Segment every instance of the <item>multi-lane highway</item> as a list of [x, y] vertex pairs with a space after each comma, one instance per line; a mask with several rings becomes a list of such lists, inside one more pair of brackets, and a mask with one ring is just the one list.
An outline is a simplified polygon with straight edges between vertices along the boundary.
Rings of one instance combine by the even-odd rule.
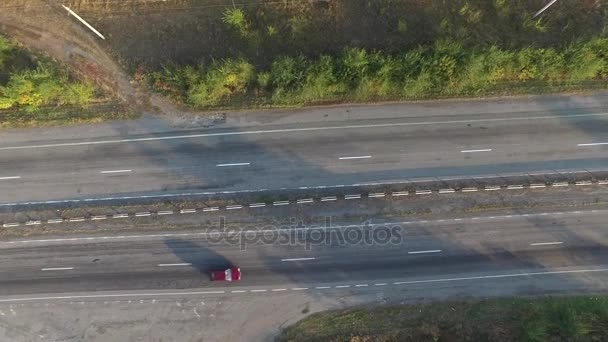
[[[524, 277], [554, 277], [557, 281], [584, 282], [587, 275], [608, 272], [605, 226], [608, 210], [594, 210], [461, 218], [439, 220], [396, 222], [390, 225], [402, 227], [399, 235], [376, 234], [375, 244], [357, 235], [371, 228], [348, 228], [337, 226], [324, 232], [332, 237], [331, 244], [319, 243], [324, 235], [310, 234], [309, 238], [317, 241], [307, 250], [303, 244], [278, 243], [272, 240], [273, 234], [246, 232], [246, 248], [241, 248], [242, 244], [216, 240], [209, 242], [210, 236], [203, 233], [136, 236], [5, 241], [0, 243], [0, 276], [1, 302], [18, 301], [26, 297], [38, 300], [70, 298], [103, 298], [112, 290], [110, 297], [148, 297], [183, 294], [180, 289], [195, 294], [215, 294], [230, 295], [264, 292], [341, 290], [367, 287], [404, 286], [429, 282], [451, 285], [458, 282], [491, 280]], [[236, 264], [243, 270], [243, 281], [231, 284], [210, 282], [208, 271]], [[337, 238], [336, 232], [344, 232], [345, 240]], [[79, 292], [87, 293], [82, 297], [73, 294]], [[64, 298], [62, 293], [73, 293]]]
[[0, 148], [0, 204], [75, 198], [116, 197], [131, 195], [179, 193], [197, 191], [230, 191], [348, 185], [372, 182], [393, 182], [419, 178], [471, 176], [494, 174], [538, 172], [557, 172], [568, 169], [608, 169], [608, 112], [586, 109], [574, 111], [540, 111], [484, 114], [432, 115], [338, 121], [326, 123], [317, 122], [242, 128], [213, 129], [148, 135], [108, 136], [89, 139], [45, 139], [32, 142], [4, 142]]

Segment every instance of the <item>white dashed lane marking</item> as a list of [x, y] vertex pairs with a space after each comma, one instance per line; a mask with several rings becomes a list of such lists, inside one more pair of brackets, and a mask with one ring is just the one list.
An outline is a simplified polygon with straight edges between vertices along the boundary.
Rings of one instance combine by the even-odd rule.
[[56, 267], [54, 268], [43, 268], [40, 270], [45, 271], [57, 271], [68, 270], [72, 270], [75, 268], [73, 267]]
[[564, 243], [560, 241], [556, 241], [554, 242], [546, 242], [532, 243], [529, 245], [533, 246], [537, 246], [554, 245], [560, 245]]
[[370, 198], [378, 198], [385, 197], [385, 193], [371, 193], [367, 196]]
[[340, 157], [339, 160], [345, 160], [362, 159], [369, 159], [373, 157], [370, 155], [366, 155], [364, 156], [356, 156]]
[[409, 254], [420, 254], [435, 253], [439, 253], [443, 250], [423, 250], [419, 251], [413, 251], [407, 253]]
[[491, 149], [476, 149], [472, 150], [461, 150], [461, 153], [473, 153], [486, 152], [490, 152], [493, 150]]
[[582, 143], [576, 145], [579, 147], [595, 146], [608, 145], [608, 142], [599, 142], [595, 143]]
[[218, 164], [215, 166], [219, 167], [223, 167], [240, 166], [248, 166], [252, 164], [248, 163], [229, 163], [227, 164]]
[[107, 174], [124, 173], [129, 173], [133, 171], [131, 170], [109, 170], [107, 171], [102, 171], [99, 173], [103, 174]]
[[5, 177], [0, 177], [0, 180], [8, 180], [19, 179], [22, 177], [20, 176], [3, 176]]
[[166, 264], [158, 264], [159, 267], [169, 267], [186, 266], [192, 266], [192, 263], [168, 263]]
[[286, 262], [302, 261], [306, 261], [315, 260], [315, 257], [307, 257], [305, 258], [293, 258], [281, 259], [281, 261]]

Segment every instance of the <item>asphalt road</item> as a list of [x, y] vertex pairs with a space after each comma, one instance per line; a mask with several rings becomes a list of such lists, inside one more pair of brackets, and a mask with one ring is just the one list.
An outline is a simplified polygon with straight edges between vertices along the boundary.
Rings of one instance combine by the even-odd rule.
[[[117, 296], [128, 296], [131, 291], [171, 291], [191, 289], [207, 294], [315, 290], [397, 285], [406, 283], [445, 282], [447, 287], [452, 282], [501, 278], [544, 276], [547, 272], [554, 277], [567, 278], [574, 283], [584, 282], [586, 273], [608, 272], [608, 238], [604, 232], [608, 210], [563, 212], [550, 214], [497, 216], [478, 219], [467, 218], [431, 221], [401, 226], [400, 234], [383, 234], [375, 227], [376, 239], [361, 237], [370, 228], [346, 229], [337, 227], [322, 234], [308, 230], [308, 238], [294, 243], [275, 241], [272, 233], [256, 234], [252, 232], [241, 235], [246, 243], [240, 244], [235, 240], [210, 241], [209, 237], [190, 235], [142, 236], [109, 240], [102, 237], [94, 239], [25, 240], [20, 242], [0, 242], [0, 275], [1, 303], [7, 299], [44, 294], [52, 297], [62, 293], [88, 293], [88, 296], [111, 291]], [[243, 271], [243, 281], [230, 284], [209, 281], [209, 271], [230, 265], [238, 265]], [[322, 241], [306, 249], [302, 241]], [[329, 235], [331, 242], [324, 243]], [[262, 235], [267, 241], [261, 243]]]
[[0, 204], [65, 199], [152, 195], [198, 191], [231, 191], [349, 185], [373, 182], [396, 182], [410, 179], [447, 178], [453, 177], [589, 169], [607, 169], [608, 133], [608, 113], [588, 108], [581, 110], [562, 110], [483, 114], [463, 114], [392, 117], [388, 119], [366, 119], [274, 125], [256, 127], [175, 132], [150, 135], [110, 136], [91, 139], [46, 139], [33, 142], [4, 142], [0, 149]]

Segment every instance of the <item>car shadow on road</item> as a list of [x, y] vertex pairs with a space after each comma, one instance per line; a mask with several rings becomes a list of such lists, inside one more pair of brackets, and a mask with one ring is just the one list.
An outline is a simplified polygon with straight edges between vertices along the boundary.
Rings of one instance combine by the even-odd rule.
[[171, 238], [164, 240], [164, 242], [168, 249], [176, 256], [180, 259], [180, 263], [188, 264], [210, 280], [211, 271], [218, 270], [223, 270], [230, 267], [235, 266], [232, 262], [225, 257], [208, 248], [188, 240]]

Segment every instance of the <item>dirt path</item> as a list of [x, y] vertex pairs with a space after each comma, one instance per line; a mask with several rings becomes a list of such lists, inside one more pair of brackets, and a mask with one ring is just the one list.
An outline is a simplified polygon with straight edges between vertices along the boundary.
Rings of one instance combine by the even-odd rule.
[[57, 3], [41, 0], [4, 0], [0, 6], [0, 32], [6, 34], [28, 48], [47, 55], [52, 58], [68, 65], [79, 74], [94, 81], [106, 90], [136, 110], [155, 113], [156, 112], [177, 115], [183, 114], [182, 110], [162, 97], [150, 93], [133, 85], [128, 75], [123, 71], [121, 67], [104, 49], [104, 41], [95, 36], [73, 18]]

